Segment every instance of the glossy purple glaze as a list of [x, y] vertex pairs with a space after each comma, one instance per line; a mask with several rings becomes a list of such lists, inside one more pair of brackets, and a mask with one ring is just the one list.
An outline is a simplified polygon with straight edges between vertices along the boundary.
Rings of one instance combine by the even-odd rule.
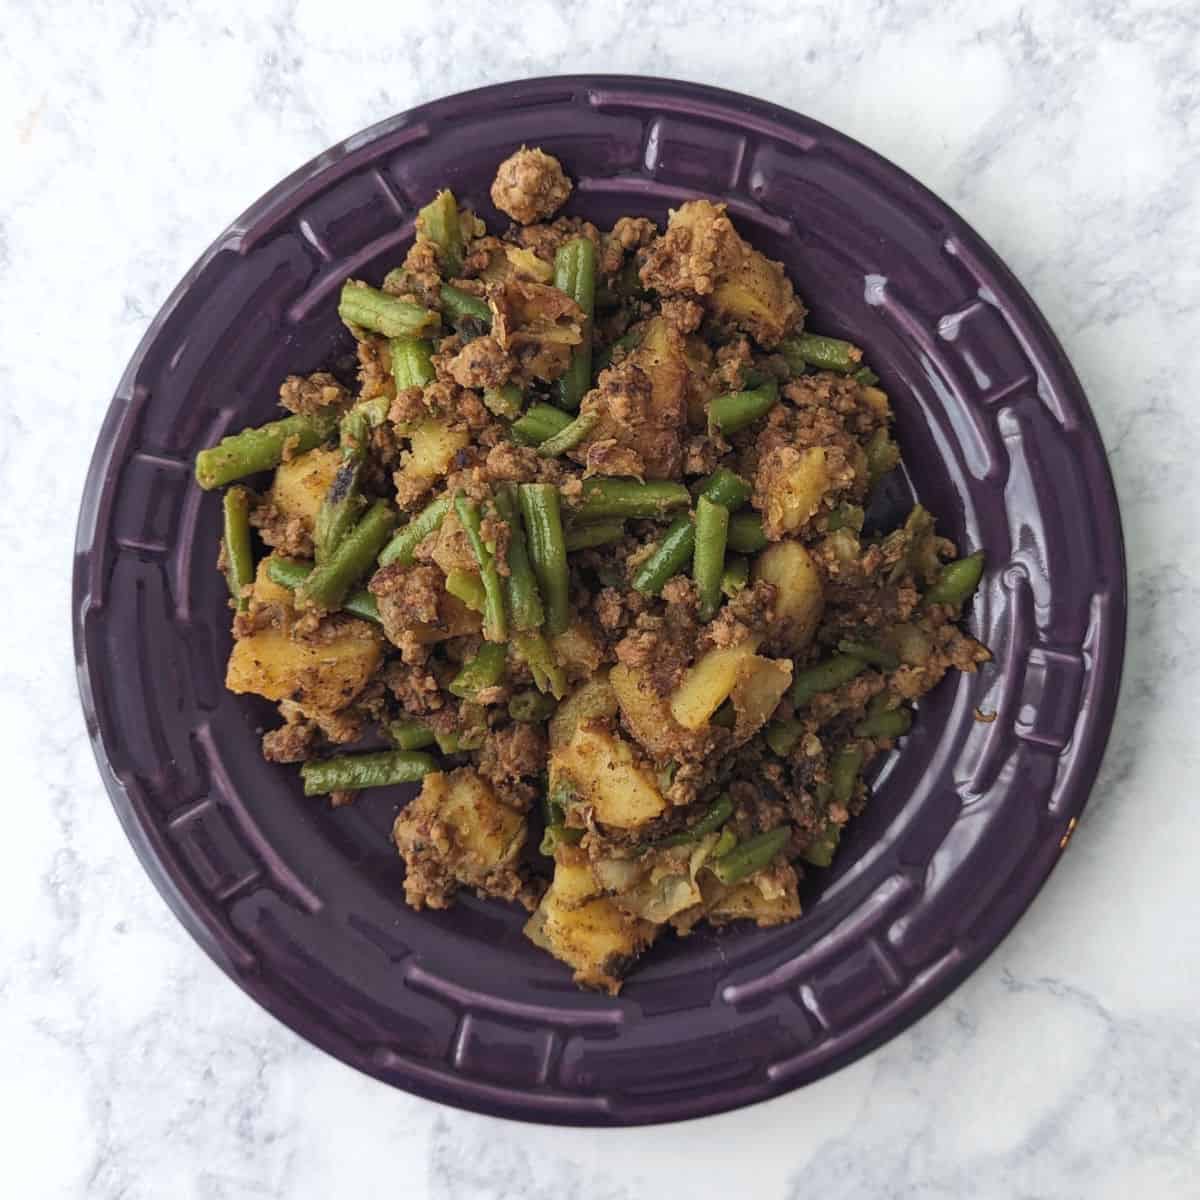
[[[99, 439], [82, 503], [75, 564], [74, 617], [79, 680], [89, 731], [114, 806], [150, 875], [188, 929], [243, 989], [304, 1037], [379, 1079], [449, 1104], [524, 1120], [606, 1125], [664, 1121], [717, 1112], [781, 1093], [832, 1071], [902, 1030], [957, 985], [1004, 936], [1052, 869], [1094, 780], [1114, 710], [1123, 650], [1125, 598], [1120, 522], [1102, 445], [1074, 373], [1030, 298], [978, 236], [929, 192], [879, 156], [818, 123], [758, 101], [692, 84], [623, 77], [575, 77], [507, 84], [441, 100], [379, 125], [320, 156], [261, 199], [199, 260], [157, 316], [119, 386]], [[214, 568], [221, 505], [192, 482], [192, 455], [230, 430], [271, 417], [281, 377], [318, 368], [350, 348], [335, 312], [336, 290], [347, 273], [377, 281], [408, 245], [415, 207], [446, 184], [496, 225], [487, 190], [496, 163], [524, 141], [559, 155], [578, 184], [568, 210], [605, 225], [624, 212], [665, 219], [667, 207], [700, 192], [724, 199], [745, 235], [786, 266], [812, 311], [811, 327], [860, 342], [893, 398], [912, 487], [962, 547], [986, 547], [990, 566], [970, 618], [996, 663], [973, 677], [953, 676], [922, 702], [914, 732], [879, 771], [873, 804], [848, 834], [835, 867], [806, 884], [804, 918], [784, 928], [667, 938], [647, 956], [618, 1000], [576, 992], [566, 970], [523, 940], [521, 911], [468, 899], [449, 912], [414, 914], [402, 904], [401, 868], [386, 838], [403, 790], [373, 792], [337, 812], [302, 796], [295, 770], [262, 762], [257, 740], [271, 707], [223, 691], [229, 622], [223, 583]], [[975, 708], [998, 713], [990, 725], [972, 719]]]

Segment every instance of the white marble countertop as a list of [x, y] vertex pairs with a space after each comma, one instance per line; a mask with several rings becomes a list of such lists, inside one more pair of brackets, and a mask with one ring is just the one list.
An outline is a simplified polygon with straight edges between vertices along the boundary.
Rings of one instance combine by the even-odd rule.
[[[0, 1], [0, 540], [8, 564], [0, 640], [0, 731], [7, 793], [0, 851], [0, 1122], [6, 1195], [118, 1200], [248, 1197], [627, 1200], [656, 1195], [855, 1198], [1200, 1197], [1200, 753], [1196, 748], [1200, 408], [1190, 358], [1200, 338], [1200, 19], [1182, 0], [1128, 4], [878, 0], [869, 4], [718, 3], [521, 3], [495, 27], [500, 4], [266, 2], [96, 4]], [[912, 1030], [834, 1078], [749, 1111], [669, 1128], [616, 1133], [533, 1128], [464, 1114], [385, 1089], [304, 1044], [245, 998], [191, 942], [142, 873], [103, 793], [78, 713], [67, 617], [74, 512], [93, 440], [115, 382], [159, 303], [218, 231], [277, 179], [331, 143], [378, 119], [444, 93], [521, 75], [592, 70], [667, 74], [750, 91], [833, 124], [897, 161], [959, 209], [1016, 269], [1067, 346], [1104, 430], [1124, 509], [1133, 608], [1123, 701], [1103, 776], [1068, 854], [1026, 919], [966, 985]]]

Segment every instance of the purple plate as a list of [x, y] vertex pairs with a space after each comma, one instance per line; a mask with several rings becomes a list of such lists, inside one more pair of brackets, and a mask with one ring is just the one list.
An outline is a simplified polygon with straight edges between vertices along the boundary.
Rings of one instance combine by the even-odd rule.
[[[351, 138], [280, 183], [217, 240], [163, 306], [124, 375], [100, 434], [80, 513], [74, 580], [75, 642], [83, 707], [107, 790], [144, 865], [185, 926], [240, 987], [301, 1035], [370, 1075], [432, 1099], [509, 1118], [617, 1126], [716, 1113], [783, 1092], [833, 1071], [905, 1028], [957, 985], [1005, 935], [1060, 858], [1095, 777], [1113, 714], [1122, 660], [1126, 605], [1120, 520], [1102, 445], [1081, 389], [1054, 336], [1020, 285], [975, 232], [923, 187], [871, 151], [816, 122], [756, 100], [692, 84], [601, 75], [516, 82], [436, 101]], [[952, 676], [922, 701], [914, 731], [878, 771], [874, 802], [848, 833], [835, 866], [806, 883], [804, 917], [782, 929], [703, 932], [654, 947], [617, 1000], [575, 991], [567, 970], [525, 941], [518, 909], [467, 899], [448, 912], [415, 914], [403, 905], [400, 865], [387, 836], [403, 790], [377, 791], [338, 811], [302, 796], [295, 769], [264, 763], [257, 743], [272, 706], [228, 694], [221, 685], [230, 642], [224, 584], [214, 568], [221, 504], [193, 483], [192, 455], [229, 431], [271, 417], [283, 375], [318, 369], [350, 348], [335, 313], [337, 288], [348, 273], [377, 282], [410, 241], [416, 207], [445, 185], [498, 225], [487, 191], [497, 162], [524, 142], [558, 155], [578, 184], [568, 209], [604, 225], [627, 212], [664, 221], [668, 207], [700, 192], [723, 198], [747, 238], [786, 266], [819, 329], [859, 342], [893, 399], [909, 475], [893, 500], [919, 495], [961, 546], [986, 548], [989, 568], [969, 620], [996, 660], [975, 677]]]

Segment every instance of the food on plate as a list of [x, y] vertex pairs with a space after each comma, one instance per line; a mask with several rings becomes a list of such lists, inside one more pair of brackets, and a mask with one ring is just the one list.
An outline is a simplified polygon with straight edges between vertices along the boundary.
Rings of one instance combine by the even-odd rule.
[[865, 769], [909, 731], [915, 702], [951, 669], [971, 672], [990, 655], [958, 622], [984, 570], [981, 552], [960, 556], [920, 505], [891, 530], [867, 520], [873, 490], [900, 462], [888, 398], [855, 345], [811, 332], [786, 271], [744, 241], [721, 203], [697, 197], [672, 212], [665, 228], [629, 215], [604, 232], [580, 217], [554, 216], [572, 190], [559, 161], [525, 146], [500, 166], [490, 196], [516, 223], [497, 233], [443, 189], [421, 211], [408, 255], [376, 285], [348, 279], [338, 309], [356, 342], [357, 371], [288, 377], [281, 388], [282, 419], [232, 435], [196, 458], [201, 487], [225, 487], [220, 555], [234, 610], [227, 687], [277, 702], [283, 723], [262, 738], [267, 760], [299, 764], [305, 794], [346, 804], [367, 787], [421, 783], [393, 823], [409, 905], [443, 909], [463, 889], [527, 906], [529, 938], [570, 967], [578, 984], [616, 992], [632, 963], [668, 929], [685, 935], [700, 922], [778, 924], [798, 917], [803, 872], [830, 866], [847, 823], [868, 803]]

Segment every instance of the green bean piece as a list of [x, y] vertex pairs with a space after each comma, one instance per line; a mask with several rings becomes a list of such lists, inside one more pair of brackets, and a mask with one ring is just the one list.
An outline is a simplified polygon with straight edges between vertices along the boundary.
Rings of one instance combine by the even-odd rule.
[[569, 411], [577, 410], [584, 395], [591, 385], [592, 371], [592, 330], [595, 296], [596, 252], [594, 243], [586, 237], [576, 237], [566, 242], [556, 251], [555, 261], [554, 286], [574, 300], [583, 311], [582, 339], [579, 345], [573, 348], [568, 369], [557, 383], [557, 398], [559, 406]]
[[444, 311], [454, 325], [468, 318], [482, 322], [490, 329], [492, 318], [491, 310], [486, 301], [452, 285], [442, 284], [439, 290], [439, 297]]
[[578, 415], [565, 427], [537, 446], [537, 452], [540, 457], [547, 458], [555, 457], [573, 448], [588, 437], [599, 422], [601, 414], [594, 410]]
[[508, 624], [505, 609], [504, 590], [492, 552], [484, 542], [482, 534], [482, 517], [478, 504], [460, 492], [455, 496], [454, 506], [480, 570], [480, 575], [485, 593], [485, 604], [483, 616], [483, 631], [486, 641], [501, 642], [507, 640]]
[[563, 534], [568, 553], [621, 541], [625, 532], [624, 524], [619, 521], [600, 521], [583, 525], [568, 527]]
[[347, 534], [325, 561], [317, 565], [295, 591], [299, 606], [311, 606], [329, 611], [339, 609], [355, 583], [373, 566], [395, 523], [395, 513], [387, 501], [377, 500], [351, 532]]
[[831, 865], [840, 841], [841, 826], [829, 820], [816, 841], [810, 843], [800, 852], [800, 856], [804, 861], [816, 866], [826, 868]]
[[769, 543], [762, 526], [761, 517], [756, 511], [735, 513], [731, 517], [727, 538], [729, 549], [744, 554], [754, 554], [765, 548]]
[[481, 748], [485, 743], [488, 733], [487, 715], [484, 707], [472, 701], [464, 701], [459, 708], [459, 730], [451, 732], [435, 732], [435, 739], [442, 754], [460, 753]]
[[567, 809], [576, 796], [571, 787], [560, 780], [554, 787], [543, 795], [543, 819], [546, 824], [561, 824], [565, 823]]
[[574, 519], [580, 523], [592, 520], [617, 518], [624, 519], [660, 517], [672, 510], [689, 504], [691, 498], [684, 484], [661, 481], [642, 482], [632, 479], [612, 478], [594, 479], [584, 481], [581, 502], [571, 510]]
[[827, 519], [826, 526], [827, 532], [835, 532], [841, 529], [849, 529], [856, 533], [861, 532], [865, 519], [865, 511], [861, 506], [843, 503], [836, 506], [830, 513]]
[[386, 394], [374, 397], [369, 400], [357, 402], [350, 411], [353, 414], [359, 414], [365, 418], [370, 428], [374, 429], [380, 427], [388, 417], [392, 402], [392, 398]]
[[380, 553], [378, 562], [381, 567], [397, 562], [407, 565], [413, 564], [415, 551], [428, 536], [439, 529], [452, 504], [450, 497], [443, 497], [432, 502], [406, 525], [398, 531]]
[[447, 189], [439, 192], [431, 202], [419, 210], [416, 222], [417, 236], [432, 243], [436, 248], [442, 274], [448, 278], [456, 277], [462, 273], [465, 246], [458, 206], [452, 192]]
[[566, 690], [566, 678], [562, 668], [558, 663], [550, 644], [541, 632], [520, 632], [513, 635], [512, 644], [518, 656], [529, 669], [538, 691], [552, 695], [556, 700], [562, 698]]
[[427, 753], [397, 750], [363, 754], [345, 755], [303, 763], [301, 770], [305, 796], [313, 796], [338, 791], [353, 791], [416, 782], [437, 768], [436, 760]]
[[244, 487], [232, 487], [223, 495], [223, 538], [226, 580], [232, 597], [239, 611], [245, 611], [249, 604], [248, 596], [243, 594], [243, 589], [253, 585], [255, 570], [249, 522], [250, 494]]
[[506, 581], [507, 605], [513, 627], [520, 631], [537, 630], [544, 623], [545, 615], [536, 577], [529, 556], [526, 537], [515, 486], [507, 484], [496, 492], [496, 507], [509, 529], [509, 542], [507, 560], [509, 571]]
[[815, 696], [835, 690], [849, 681], [866, 669], [868, 664], [860, 658], [844, 654], [838, 654], [816, 664], [798, 671], [793, 678], [790, 695], [793, 706], [798, 708], [810, 703]]
[[898, 738], [906, 734], [912, 726], [912, 713], [906, 708], [897, 708], [868, 714], [854, 729], [855, 736], [866, 738]]
[[496, 388], [484, 388], [483, 400], [486, 407], [495, 415], [514, 422], [520, 417], [524, 406], [524, 397], [521, 389], [517, 385], [509, 383]]
[[669, 760], [666, 765], [656, 771], [656, 778], [660, 791], [665, 793], [672, 785], [678, 770], [678, 764], [673, 760]]
[[722, 594], [731, 600], [747, 586], [749, 579], [749, 559], [742, 555], [732, 554], [727, 556], [721, 578], [720, 586]]
[[711, 401], [709, 409], [709, 425], [725, 434], [732, 434], [750, 425], [765, 415], [778, 401], [778, 384], [772, 379], [751, 390], [728, 393]]
[[878, 427], [868, 440], [865, 449], [868, 471], [869, 486], [873, 487], [887, 474], [897, 466], [901, 459], [900, 449], [890, 437], [885, 427]]
[[844, 748], [835, 753], [830, 762], [830, 778], [832, 798], [838, 803], [844, 806], [850, 801], [865, 758], [861, 749], [852, 746]]
[[702, 495], [698, 500], [695, 527], [695, 545], [693, 559], [693, 575], [699, 596], [698, 613], [701, 622], [713, 619], [721, 600], [721, 588], [729, 518], [730, 514], [726, 508]]
[[392, 373], [397, 391], [412, 388], [423, 388], [435, 379], [435, 369], [432, 363], [432, 346], [428, 341], [418, 338], [406, 337], [392, 339], [390, 344], [392, 363]]
[[682, 831], [668, 836], [653, 843], [652, 848], [657, 849], [688, 844], [719, 830], [731, 816], [734, 808], [732, 799], [727, 795], [722, 795], [713, 801], [702, 817], [692, 826]]
[[342, 461], [317, 513], [314, 525], [314, 555], [318, 563], [324, 562], [359, 521], [368, 501], [361, 495], [360, 482], [370, 436], [370, 423], [365, 413], [353, 409], [341, 422]]
[[391, 721], [385, 726], [387, 735], [397, 749], [406, 751], [419, 750], [435, 744], [436, 738], [432, 730], [421, 722], [405, 718]]
[[838, 648], [841, 653], [858, 659], [868, 665], [877, 667], [883, 670], [894, 670], [901, 664], [898, 655], [890, 649], [878, 644], [846, 639], [841, 639], [838, 644]]
[[628, 331], [598, 352], [594, 354], [593, 371], [595, 377], [610, 366], [615, 351], [619, 349], [629, 352], [638, 347], [642, 341], [643, 331], [636, 328]]
[[348, 281], [343, 285], [338, 311], [340, 317], [348, 326], [361, 328], [391, 338], [420, 336], [437, 330], [441, 320], [437, 312], [355, 281]]
[[872, 387], [876, 385], [880, 382], [879, 377], [875, 372], [868, 367], [862, 366], [853, 373], [854, 380], [863, 386]]
[[769, 748], [780, 757], [787, 757], [795, 747], [803, 733], [804, 726], [802, 722], [793, 719], [777, 721], [768, 724], [764, 732], [764, 738]]
[[681, 572], [692, 557], [695, 545], [695, 528], [692, 517], [689, 513], [677, 517], [667, 529], [654, 552], [642, 563], [633, 579], [633, 587], [644, 595], [650, 596], [659, 594], [668, 580]]
[[802, 373], [806, 366], [848, 374], [860, 369], [863, 351], [845, 340], [806, 333], [781, 340], [778, 349], [795, 375]]
[[731, 850], [709, 863], [710, 868], [722, 883], [729, 885], [739, 882], [765, 868], [786, 845], [790, 837], [789, 827], [781, 827], [754, 836], [738, 844]]
[[515, 721], [526, 723], [538, 723], [548, 720], [555, 712], [557, 705], [552, 696], [543, 694], [535, 690], [525, 690], [515, 693], [508, 703], [508, 714]]
[[452, 569], [446, 576], [446, 591], [460, 600], [473, 611], [483, 614], [486, 604], [486, 593], [479, 575], [460, 569]]
[[926, 593], [924, 599], [926, 604], [945, 604], [959, 606], [972, 596], [981, 580], [985, 559], [984, 551], [977, 551], [970, 555], [950, 563], [943, 567], [938, 577]]
[[484, 642], [473, 659], [464, 664], [448, 686], [450, 692], [462, 699], [478, 701], [480, 695], [487, 689], [497, 686], [504, 677], [507, 659], [507, 645], [495, 642]]
[[536, 447], [571, 425], [571, 418], [558, 409], [546, 404], [537, 403], [530, 406], [523, 416], [513, 422], [510, 431], [514, 441], [521, 445]]
[[557, 844], [577, 845], [582, 839], [585, 830], [556, 823], [546, 825], [539, 847], [539, 852], [547, 857], [553, 858]]
[[750, 498], [752, 491], [752, 485], [736, 473], [724, 467], [719, 467], [694, 488], [697, 496], [704, 495], [714, 502], [722, 505], [732, 513], [741, 508]]
[[285, 448], [293, 456], [318, 446], [329, 438], [337, 427], [338, 413], [329, 409], [321, 409], [312, 414], [297, 414], [254, 428], [245, 429], [198, 453], [195, 462], [195, 476], [200, 488], [208, 490], [234, 482], [247, 476], [278, 467], [283, 460]]
[[[293, 590], [298, 587], [313, 571], [313, 564], [272, 555], [267, 561], [267, 575], [273, 582]], [[375, 596], [365, 589], [359, 589], [347, 595], [342, 604], [342, 611], [380, 625], [381, 621]]]
[[[668, 579], [681, 572], [693, 555], [695, 544], [695, 529], [690, 514], [677, 517], [668, 528], [657, 548], [640, 567], [633, 581], [634, 588], [646, 595], [658, 595]], [[751, 492], [750, 484], [727, 468], [719, 468], [701, 484], [699, 495], [730, 510], [738, 508], [748, 499]]]
[[528, 550], [544, 606], [546, 632], [551, 636], [563, 633], [569, 622], [569, 581], [566, 546], [562, 528], [559, 494], [556, 488], [549, 484], [528, 483], [519, 485], [518, 496], [528, 542]]
[[710, 854], [710, 858], [719, 858], [730, 852], [739, 842], [732, 828], [727, 826], [721, 832]]

